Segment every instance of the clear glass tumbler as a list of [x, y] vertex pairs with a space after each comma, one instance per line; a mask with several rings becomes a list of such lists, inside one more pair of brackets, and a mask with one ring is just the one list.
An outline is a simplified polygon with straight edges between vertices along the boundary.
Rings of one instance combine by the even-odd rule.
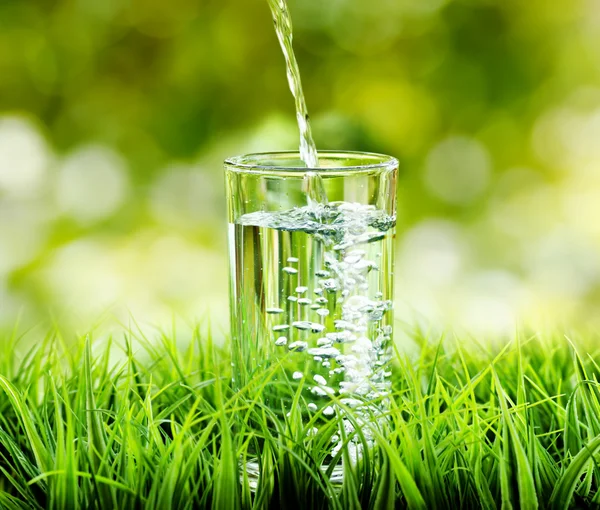
[[342, 409], [352, 408], [366, 415], [379, 411], [388, 394], [393, 320], [393, 272], [396, 213], [396, 186], [398, 163], [395, 158], [379, 154], [346, 152], [319, 152], [320, 168], [306, 168], [295, 151], [230, 157], [225, 163], [228, 203], [231, 299], [231, 314], [234, 384], [241, 391], [255, 378], [266, 374], [260, 397], [273, 414], [282, 417], [293, 407], [317, 425], [332, 419]]

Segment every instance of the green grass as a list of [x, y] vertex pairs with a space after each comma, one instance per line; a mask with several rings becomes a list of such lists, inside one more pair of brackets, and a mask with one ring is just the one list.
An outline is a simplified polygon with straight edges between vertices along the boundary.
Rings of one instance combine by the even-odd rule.
[[[164, 334], [152, 342], [127, 330], [119, 341], [94, 343], [86, 339], [68, 344], [57, 334], [49, 334], [27, 350], [24, 341], [7, 335], [0, 343], [0, 508], [118, 508], [179, 509], [292, 508], [381, 509], [404, 508], [581, 508], [600, 504], [599, 480], [600, 424], [600, 363], [593, 336], [571, 340], [562, 335], [519, 337], [502, 346], [449, 337], [438, 339], [414, 333], [418, 354], [396, 354], [389, 412], [368, 433], [350, 413], [347, 418], [356, 426], [341, 435], [347, 443], [365, 443], [366, 452], [358, 462], [351, 462], [348, 447], [328, 462], [344, 467], [344, 483], [340, 486], [318, 467], [328, 460], [331, 436], [339, 432], [337, 424], [317, 414], [306, 416], [299, 393], [289, 416], [264, 404], [262, 396], [274, 373], [270, 368], [254, 375], [249, 385], [237, 393], [232, 391], [228, 347], [214, 347], [210, 334], [195, 330], [189, 343], [178, 340], [176, 333]], [[255, 491], [239, 465], [253, 451], [260, 451], [261, 472]], [[309, 432], [315, 425], [322, 428], [316, 436]], [[376, 444], [366, 449], [369, 433]]]

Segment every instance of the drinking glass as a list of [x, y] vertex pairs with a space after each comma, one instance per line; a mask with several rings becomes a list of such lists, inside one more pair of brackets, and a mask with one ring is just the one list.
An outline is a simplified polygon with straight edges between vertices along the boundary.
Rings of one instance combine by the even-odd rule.
[[[230, 288], [233, 382], [238, 391], [251, 393], [274, 420], [282, 419], [293, 410], [305, 421], [309, 421], [315, 434], [334, 420], [340, 425], [346, 412], [366, 422], [376, 420], [386, 404], [389, 386], [393, 317], [393, 274], [396, 215], [396, 186], [398, 163], [394, 157], [369, 153], [347, 152], [319, 152], [319, 168], [305, 168], [297, 152], [277, 152], [234, 157], [225, 161], [229, 230]], [[330, 427], [333, 456], [342, 442], [334, 427]]]

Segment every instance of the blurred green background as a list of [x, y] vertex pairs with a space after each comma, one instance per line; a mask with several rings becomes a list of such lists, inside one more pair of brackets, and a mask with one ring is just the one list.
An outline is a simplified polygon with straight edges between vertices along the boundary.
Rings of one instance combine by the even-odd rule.
[[[226, 231], [222, 159], [238, 153], [296, 148], [298, 143], [292, 100], [266, 0], [189, 0], [1, 0], [0, 5], [0, 324], [55, 322], [82, 331], [106, 317], [157, 325], [171, 320], [173, 312], [192, 321], [210, 315], [213, 324], [226, 325], [228, 302]], [[461, 326], [480, 332], [510, 331], [518, 321], [595, 321], [600, 297], [600, 2], [594, 0], [291, 0], [296, 47], [318, 148], [365, 150], [393, 154], [401, 160], [397, 272], [398, 318]]]

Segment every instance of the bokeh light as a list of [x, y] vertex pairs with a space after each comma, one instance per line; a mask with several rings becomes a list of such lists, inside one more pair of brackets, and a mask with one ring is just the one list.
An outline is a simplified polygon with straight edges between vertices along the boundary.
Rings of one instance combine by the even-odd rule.
[[485, 190], [488, 184], [491, 172], [489, 155], [482, 145], [474, 140], [464, 137], [453, 136], [442, 141], [434, 147], [427, 156], [425, 174], [426, 185], [431, 194], [449, 203], [458, 204], [469, 203], [481, 195]]
[[46, 172], [49, 166], [48, 153], [44, 138], [32, 122], [21, 116], [1, 116], [0, 121], [0, 192], [19, 197], [35, 195], [43, 185]]
[[125, 163], [120, 156], [109, 149], [102, 147], [81, 147], [71, 154], [67, 156], [58, 169], [55, 179], [57, 207], [64, 213], [68, 215], [77, 222], [85, 223], [99, 221], [108, 217], [113, 214], [126, 198], [128, 184]]
[[[0, 4], [0, 326], [52, 320], [82, 330], [104, 315], [161, 324], [178, 315], [193, 321], [208, 315], [222, 330], [227, 330], [227, 245], [222, 160], [232, 154], [297, 148], [298, 140], [292, 100], [266, 2], [143, 2], [58, 0], [51, 5], [37, 0]], [[510, 331], [519, 324], [540, 321], [597, 324], [600, 289], [600, 5], [596, 0], [505, 2], [501, 1], [423, 0], [416, 2], [388, 0], [290, 0], [297, 52], [317, 144], [320, 149], [365, 150], [393, 154], [400, 159], [397, 277], [398, 320], [452, 325], [487, 334]]]

